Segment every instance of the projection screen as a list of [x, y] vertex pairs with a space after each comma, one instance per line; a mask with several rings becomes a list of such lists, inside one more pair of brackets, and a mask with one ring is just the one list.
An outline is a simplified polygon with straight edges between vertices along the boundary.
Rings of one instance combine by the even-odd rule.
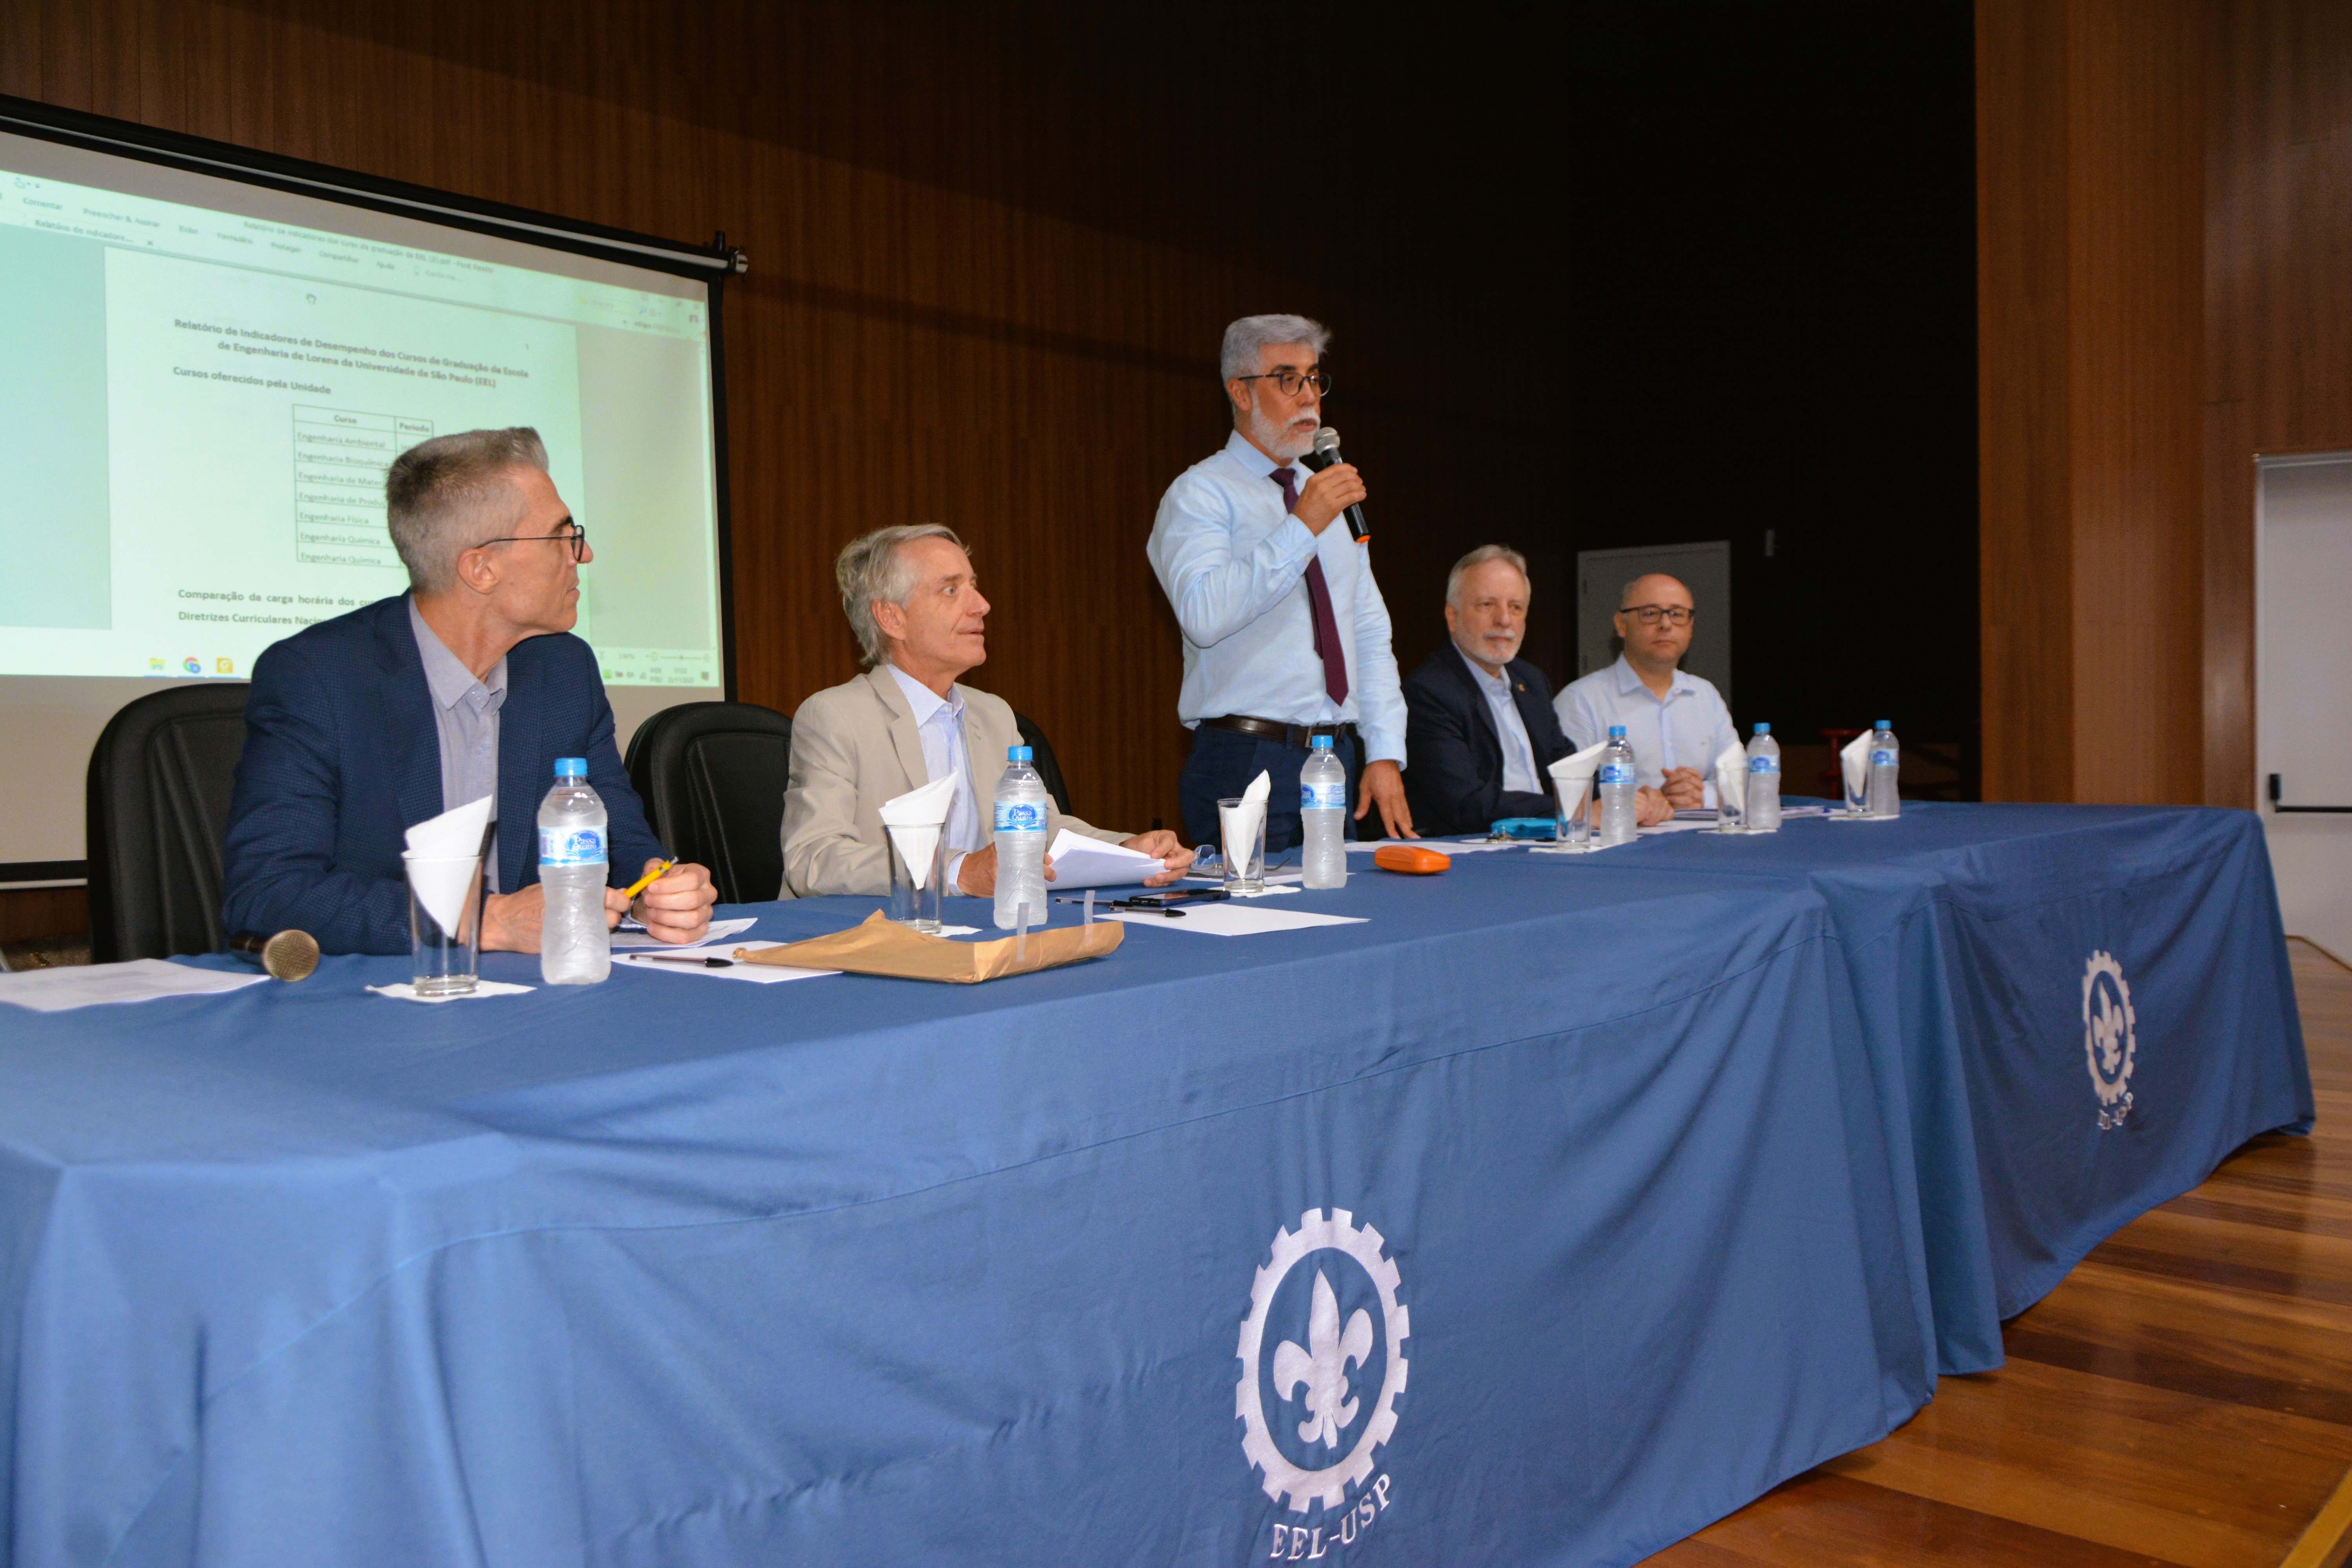
[[722, 259], [715, 253], [486, 214], [413, 197], [286, 189], [286, 174], [243, 175], [10, 131], [0, 115], [0, 742], [8, 754], [9, 801], [0, 815], [0, 884], [79, 875], [84, 850], [84, 777], [92, 742], [122, 704], [168, 684], [247, 679], [257, 654], [278, 637], [406, 588], [383, 521], [384, 467], [416, 441], [468, 428], [530, 425], [545, 438], [555, 484], [590, 536], [577, 632], [597, 650], [624, 747], [641, 719], [669, 704], [728, 693], [718, 313]]

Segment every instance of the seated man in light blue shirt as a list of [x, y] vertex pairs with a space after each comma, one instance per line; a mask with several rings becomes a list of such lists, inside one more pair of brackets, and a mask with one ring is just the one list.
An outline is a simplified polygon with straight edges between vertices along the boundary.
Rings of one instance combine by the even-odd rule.
[[1180, 718], [1195, 736], [1179, 786], [1186, 832], [1199, 844], [1217, 842], [1219, 798], [1237, 796], [1261, 770], [1272, 778], [1265, 842], [1270, 856], [1300, 843], [1299, 776], [1313, 734], [1330, 734], [1347, 773], [1352, 825], [1376, 805], [1387, 837], [1416, 837], [1402, 783], [1407, 721], [1387, 610], [1370, 568], [1369, 550], [1338, 520], [1367, 493], [1360, 474], [1343, 462], [1309, 474], [1298, 463], [1311, 449], [1329, 378], [1319, 366], [1328, 331], [1303, 316], [1244, 317], [1227, 327], [1220, 361], [1234, 426], [1223, 448], [1180, 475], [1162, 498], [1147, 552], [1184, 636]]
[[1614, 623], [1624, 651], [1614, 664], [1568, 685], [1554, 704], [1562, 729], [1579, 750], [1605, 741], [1610, 725], [1623, 724], [1635, 754], [1643, 793], [1658, 790], [1675, 809], [1696, 809], [1714, 805], [1713, 765], [1725, 746], [1739, 744], [1728, 710], [1712, 683], [1678, 668], [1691, 641], [1696, 605], [1687, 586], [1670, 575], [1652, 573], [1626, 584]]

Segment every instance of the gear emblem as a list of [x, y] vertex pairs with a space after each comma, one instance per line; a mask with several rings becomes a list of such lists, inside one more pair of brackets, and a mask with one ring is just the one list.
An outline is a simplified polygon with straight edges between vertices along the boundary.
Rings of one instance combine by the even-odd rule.
[[2088, 960], [2083, 982], [2082, 1005], [2086, 1058], [2094, 1089], [2100, 1104], [2099, 1123], [2104, 1131], [2122, 1126], [2134, 1103], [2129, 1083], [2136, 1065], [2136, 1017], [2127, 984], [2117, 961], [2105, 951], [2095, 951]]
[[[1391, 1439], [1396, 1425], [1395, 1400], [1406, 1386], [1408, 1367], [1402, 1345], [1411, 1333], [1408, 1310], [1397, 1299], [1400, 1277], [1396, 1264], [1384, 1257], [1385, 1239], [1371, 1226], [1355, 1226], [1350, 1211], [1308, 1209], [1295, 1232], [1277, 1229], [1269, 1263], [1255, 1271], [1249, 1313], [1241, 1329], [1238, 1349], [1243, 1369], [1236, 1389], [1236, 1413], [1244, 1425], [1244, 1447], [1247, 1458], [1263, 1475], [1264, 1490], [1277, 1502], [1287, 1497], [1290, 1510], [1304, 1514], [1311, 1500], [1319, 1500], [1328, 1510], [1342, 1507], [1349, 1487], [1365, 1482], [1373, 1469], [1375, 1450]], [[1328, 1249], [1345, 1253], [1361, 1268], [1377, 1289], [1385, 1328], [1386, 1362], [1377, 1399], [1361, 1435], [1343, 1458], [1327, 1468], [1308, 1469], [1290, 1461], [1275, 1440], [1258, 1383], [1267, 1316], [1282, 1283], [1295, 1266], [1314, 1253]], [[1304, 1362], [1297, 1345], [1277, 1346], [1276, 1374], [1282, 1375], [1284, 1351]], [[1330, 1290], [1318, 1275], [1319, 1297], [1328, 1298]]]

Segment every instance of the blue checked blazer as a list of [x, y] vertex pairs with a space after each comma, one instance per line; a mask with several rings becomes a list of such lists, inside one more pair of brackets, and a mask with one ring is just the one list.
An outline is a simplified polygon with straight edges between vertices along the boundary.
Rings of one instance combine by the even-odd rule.
[[[403, 594], [307, 628], [265, 650], [255, 665], [225, 849], [224, 912], [229, 931], [309, 931], [327, 952], [406, 953], [410, 942], [402, 853], [405, 828], [443, 811], [439, 745], [430, 694]], [[535, 817], [559, 756], [582, 755], [608, 813], [613, 884], [626, 885], [646, 858], [662, 855], [614, 748], [614, 721], [589, 645], [567, 633], [526, 639], [508, 654], [508, 692], [499, 712], [497, 861], [501, 889], [513, 892], [538, 880]]]

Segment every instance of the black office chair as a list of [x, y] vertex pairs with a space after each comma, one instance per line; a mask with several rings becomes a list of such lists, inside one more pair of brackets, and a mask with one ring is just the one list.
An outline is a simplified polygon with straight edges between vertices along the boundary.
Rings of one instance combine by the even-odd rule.
[[764, 706], [733, 702], [696, 702], [671, 707], [649, 718], [634, 735], [627, 750], [626, 768], [656, 836], [674, 857], [709, 868], [721, 902], [760, 902], [776, 900], [783, 880], [781, 831], [792, 734], [791, 719]]
[[1071, 810], [1069, 795], [1065, 778], [1051, 743], [1034, 721], [1015, 711], [1016, 725], [1024, 743], [1032, 748], [1034, 765], [1061, 814], [1069, 815]]
[[223, 847], [237, 763], [246, 736], [245, 708], [249, 687], [244, 682], [208, 682], [155, 692], [127, 704], [107, 723], [93, 750], [87, 774], [87, 847], [93, 959], [100, 963], [226, 950], [228, 935], [223, 925]]

